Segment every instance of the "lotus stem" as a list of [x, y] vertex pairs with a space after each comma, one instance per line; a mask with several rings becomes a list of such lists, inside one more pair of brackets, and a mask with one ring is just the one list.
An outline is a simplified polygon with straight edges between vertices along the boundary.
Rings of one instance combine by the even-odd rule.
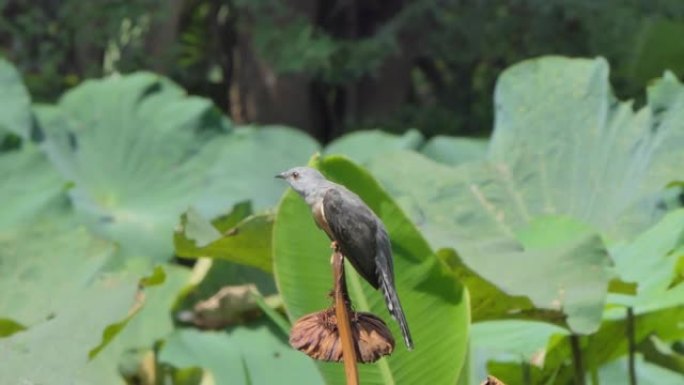
[[352, 331], [347, 299], [348, 298], [344, 270], [343, 256], [336, 247], [333, 253], [334, 294], [335, 312], [338, 324], [339, 336], [341, 340], [346, 379], [347, 379], [347, 385], [358, 385], [359, 381], [355, 343]]

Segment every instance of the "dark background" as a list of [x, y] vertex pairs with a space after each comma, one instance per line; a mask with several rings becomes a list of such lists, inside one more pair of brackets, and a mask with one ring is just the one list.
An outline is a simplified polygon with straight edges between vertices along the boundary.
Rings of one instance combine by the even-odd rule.
[[485, 137], [492, 128], [492, 93], [498, 73], [511, 64], [538, 55], [605, 56], [611, 63], [613, 83], [618, 97], [643, 99], [643, 90], [648, 81], [669, 68], [680, 76], [684, 73], [684, 0], [472, 0], [468, 1], [448, 0], [349, 0], [345, 1], [285, 0], [97, 0], [0, 0], [0, 52], [19, 67], [35, 101], [53, 102], [63, 91], [87, 79], [115, 72], [152, 71], [171, 77], [192, 93], [212, 98], [236, 123], [282, 124], [298, 127], [325, 142], [353, 129], [378, 128], [399, 133], [415, 126], [427, 136], [441, 134]]

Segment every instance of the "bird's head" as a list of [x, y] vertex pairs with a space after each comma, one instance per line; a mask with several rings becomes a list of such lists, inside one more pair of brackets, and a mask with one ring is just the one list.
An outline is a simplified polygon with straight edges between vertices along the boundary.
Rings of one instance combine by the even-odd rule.
[[305, 197], [314, 191], [321, 183], [326, 181], [325, 177], [317, 170], [309, 167], [295, 167], [276, 175], [276, 178], [284, 179], [296, 192]]

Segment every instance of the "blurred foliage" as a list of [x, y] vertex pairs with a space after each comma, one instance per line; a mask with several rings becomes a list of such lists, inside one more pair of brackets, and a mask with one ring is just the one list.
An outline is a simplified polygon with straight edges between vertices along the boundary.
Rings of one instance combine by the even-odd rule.
[[77, 84], [86, 78], [102, 76], [103, 72], [103, 52], [111, 43], [118, 44], [128, 60], [138, 59], [144, 55], [144, 50], [134, 38], [142, 32], [143, 25], [150, 22], [150, 12], [157, 0], [137, 0], [133, 1], [117, 0], [94, 3], [85, 3], [75, 0], [62, 1], [42, 0], [32, 2], [9, 0], [2, 0], [0, 4], [0, 38], [3, 54], [14, 62], [19, 68], [34, 99], [38, 101], [52, 101], [66, 89]]
[[[479, 383], [485, 370], [509, 384], [569, 384], [585, 376], [601, 383], [625, 382], [624, 367], [631, 352], [640, 382], [671, 381], [682, 375], [684, 214], [681, 185], [684, 141], [684, 86], [671, 72], [651, 83], [640, 108], [618, 100], [611, 88], [606, 60], [547, 57], [518, 63], [501, 74], [495, 91], [496, 121], [490, 141], [443, 136], [431, 138], [414, 129], [400, 136], [379, 131], [353, 132], [325, 146], [300, 131], [280, 126], [239, 126], [221, 114], [207, 98], [187, 95], [183, 88], [167, 78], [147, 72], [108, 76], [79, 84], [51, 104], [33, 104], [14, 66], [0, 58], [0, 88], [11, 91], [0, 99], [0, 140], [13, 143], [0, 149], [2, 215], [0, 227], [0, 383], [103, 384], [257, 384], [343, 383], [339, 364], [315, 364], [286, 345], [283, 330], [294, 318], [329, 305], [329, 240], [316, 229], [305, 203], [273, 176], [284, 169], [308, 162], [361, 196], [385, 222], [392, 239], [398, 287], [415, 337], [416, 350], [408, 353], [400, 344], [392, 356], [360, 370], [364, 384]], [[211, 302], [223, 289], [248, 285], [255, 304], [213, 331], [187, 321], [201, 302]], [[349, 291], [359, 310], [373, 310], [398, 334], [380, 295], [349, 269]], [[572, 362], [584, 362], [581, 372]]]
[[[175, 0], [167, 3], [157, 0], [111, 1], [84, 4], [74, 0], [58, 2], [49, 0], [27, 3], [17, 0], [0, 0], [0, 50], [19, 67], [35, 101], [53, 101], [66, 89], [87, 78], [115, 72], [150, 69], [164, 73], [193, 93], [209, 97], [226, 112], [234, 108], [234, 85], [240, 82], [236, 68], [253, 60], [240, 45], [241, 36], [248, 36], [260, 63], [268, 64], [276, 74], [301, 74], [310, 81], [316, 103], [311, 108], [320, 115], [319, 124], [337, 136], [336, 121], [348, 129], [384, 127], [388, 131], [403, 132], [408, 127], [416, 127], [429, 137], [441, 134], [486, 136], [492, 126], [493, 106], [490, 94], [501, 71], [515, 62], [538, 55], [605, 56], [613, 65], [612, 80], [618, 96], [646, 100], [641, 92], [649, 81], [669, 69], [679, 76], [684, 75], [684, 46], [679, 38], [684, 30], [684, 4], [679, 0], [608, 0], [599, 2], [587, 0], [538, 0], [434, 1], [308, 2], [265, 0]], [[372, 109], [359, 116], [349, 104], [350, 87], [384, 73], [387, 63], [405, 61], [410, 69], [399, 81], [408, 84], [411, 92], [389, 112]]]

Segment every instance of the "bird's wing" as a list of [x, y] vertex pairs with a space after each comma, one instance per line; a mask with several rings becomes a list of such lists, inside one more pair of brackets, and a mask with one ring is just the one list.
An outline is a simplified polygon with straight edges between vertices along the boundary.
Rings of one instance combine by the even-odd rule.
[[330, 230], [332, 237], [338, 244], [342, 252], [355, 268], [359, 274], [375, 288], [379, 288], [380, 284], [375, 260], [377, 248], [376, 238], [377, 220], [375, 216], [360, 198], [351, 192], [341, 187], [336, 187], [328, 190], [323, 197], [323, 216]]
[[322, 216], [325, 221], [333, 239], [337, 241], [343, 253], [356, 269], [374, 288], [379, 289], [383, 292], [389, 312], [397, 320], [408, 349], [413, 349], [413, 344], [407, 321], [396, 291], [394, 280], [391, 244], [384, 226], [376, 216], [357, 195], [341, 187], [329, 189], [324, 195], [322, 205]]

